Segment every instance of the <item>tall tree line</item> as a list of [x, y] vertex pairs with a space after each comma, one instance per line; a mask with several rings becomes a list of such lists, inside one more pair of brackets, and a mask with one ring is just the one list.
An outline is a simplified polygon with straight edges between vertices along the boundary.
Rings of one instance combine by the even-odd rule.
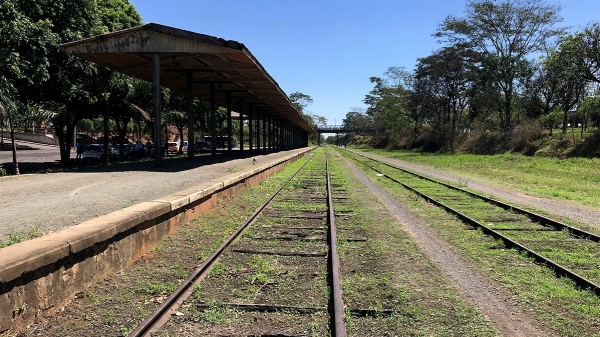
[[562, 21], [560, 14], [561, 7], [547, 4], [542, 0], [467, 0], [463, 17], [448, 16], [438, 26], [434, 35], [444, 46], [430, 55], [418, 59], [416, 68], [410, 71], [399, 67], [390, 67], [383, 77], [370, 77], [374, 87], [365, 97], [364, 102], [368, 107], [364, 113], [350, 112], [344, 123], [364, 123], [374, 125], [377, 131], [373, 141], [380, 146], [388, 145], [454, 152], [458, 144], [474, 132], [493, 132], [506, 141], [523, 125], [534, 123], [551, 131], [559, 126], [564, 135], [575, 117], [586, 127], [589, 121], [598, 119], [598, 85], [600, 81], [600, 24], [591, 22], [582, 32], [569, 32], [559, 25]]
[[[59, 48], [60, 44], [142, 24], [141, 16], [127, 0], [1, 0], [0, 5], [0, 38], [3, 42], [0, 48], [0, 76], [4, 84], [2, 92], [2, 104], [15, 107], [9, 114], [5, 108], [2, 117], [3, 124], [15, 125], [17, 121], [27, 120], [26, 115], [33, 107], [38, 111], [49, 111], [54, 129], [59, 141], [62, 162], [68, 162], [70, 156], [71, 136], [78, 121], [108, 114], [111, 108], [123, 103], [118, 101], [127, 96], [130, 88], [130, 80], [113, 72], [62, 52]], [[18, 166], [15, 161], [15, 169], [18, 174]]]

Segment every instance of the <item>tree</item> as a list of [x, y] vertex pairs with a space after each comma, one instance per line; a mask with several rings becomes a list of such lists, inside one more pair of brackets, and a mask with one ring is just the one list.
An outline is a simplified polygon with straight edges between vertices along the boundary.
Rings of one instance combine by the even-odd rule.
[[60, 51], [58, 44], [96, 35], [141, 24], [141, 18], [132, 5], [126, 0], [57, 0], [53, 1], [41, 0], [20, 1], [16, 0], [4, 0], [0, 5], [0, 37], [3, 41], [0, 52], [3, 62], [0, 66], [0, 73], [13, 83], [16, 90], [15, 97], [24, 107], [45, 101], [45, 106], [53, 109], [56, 113], [53, 119], [54, 129], [59, 140], [62, 163], [68, 162], [70, 157], [70, 140], [76, 123], [81, 119], [94, 117], [103, 114], [102, 105], [110, 78], [110, 71]]
[[[327, 125], [327, 118], [314, 114], [307, 110], [308, 106], [314, 102], [311, 96], [299, 92], [295, 92], [288, 96], [288, 97], [292, 104], [303, 116], [307, 123], [315, 128], [319, 126], [323, 126]], [[316, 135], [309, 135], [309, 141], [313, 143], [317, 143]]]
[[435, 36], [441, 39], [446, 38], [451, 45], [468, 46], [481, 53], [487, 58], [487, 62], [495, 74], [494, 81], [503, 94], [503, 113], [501, 121], [501, 128], [504, 132], [512, 125], [511, 121], [516, 82], [527, 70], [526, 57], [535, 52], [543, 50], [552, 39], [562, 33], [565, 29], [553, 27], [563, 19], [559, 16], [560, 6], [548, 5], [541, 0], [468, 0], [466, 6], [466, 18], [460, 18], [449, 16], [439, 25]]
[[458, 124], [462, 121], [464, 111], [467, 106], [469, 98], [469, 93], [473, 84], [474, 61], [472, 63], [472, 51], [468, 49], [459, 48], [452, 46], [443, 48], [432, 55], [424, 58], [419, 59], [419, 63], [417, 67], [416, 78], [426, 78], [431, 87], [430, 94], [438, 99], [444, 107], [438, 126], [439, 131], [447, 136], [450, 148], [450, 152], [454, 154], [454, 143]]
[[[537, 118], [548, 115], [557, 105], [555, 97], [560, 78], [556, 72], [552, 71], [553, 69], [545, 66], [546, 62], [540, 62], [533, 65], [533, 76], [524, 82], [524, 92], [526, 108], [528, 112], [528, 116], [532, 118]], [[552, 125], [550, 128], [550, 134], [552, 134]]]
[[[586, 117], [586, 119], [591, 117], [596, 119], [597, 133], [600, 133], [600, 93], [597, 89], [592, 96], [591, 95], [582, 100], [581, 104], [579, 106], [578, 113]], [[581, 131], [583, 137], [583, 126]]]
[[289, 99], [293, 105], [297, 108], [299, 112], [304, 113], [304, 111], [309, 105], [313, 103], [313, 99], [308, 95], [299, 92], [295, 92], [289, 95]]
[[566, 35], [561, 38], [558, 48], [560, 57], [562, 61], [569, 63], [575, 72], [584, 79], [589, 82], [600, 83], [600, 53], [597, 52], [600, 50], [600, 23], [594, 23], [587, 26], [583, 32], [579, 32], [571, 35]]
[[345, 117], [342, 121], [343, 128], [358, 129], [368, 129], [372, 128], [371, 121], [370, 117], [358, 109], [354, 108], [355, 111], [348, 112]]
[[34, 105], [28, 106], [22, 105], [15, 97], [15, 88], [10, 84], [6, 78], [0, 76], [0, 118], [7, 127], [8, 127], [11, 139], [12, 154], [13, 160], [13, 174], [18, 175], [20, 174], [17, 155], [17, 151], [14, 134], [16, 129], [23, 127], [33, 121], [37, 121], [47, 119], [50, 117], [50, 113]]
[[374, 141], [377, 143], [384, 142], [388, 142], [400, 135], [409, 123], [407, 117], [405, 107], [406, 100], [410, 93], [408, 87], [413, 77], [411, 73], [400, 67], [389, 67], [387, 71], [384, 73], [385, 77], [371, 77], [370, 80], [374, 84], [374, 88], [366, 95], [363, 101], [368, 107], [366, 113], [372, 120], [375, 130]]

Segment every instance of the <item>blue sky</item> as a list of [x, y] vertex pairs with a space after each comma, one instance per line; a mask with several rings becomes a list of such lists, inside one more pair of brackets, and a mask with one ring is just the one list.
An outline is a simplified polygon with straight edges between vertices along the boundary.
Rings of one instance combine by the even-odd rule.
[[[419, 57], [425, 57], [441, 47], [432, 35], [446, 16], [451, 15], [462, 17], [465, 9], [464, 0], [275, 0], [211, 0], [207, 1], [187, 0], [130, 0], [142, 16], [144, 23], [152, 22], [244, 43], [252, 53], [286, 93], [300, 92], [311, 96], [315, 102], [307, 108], [311, 113], [326, 117], [329, 124], [338, 124], [353, 107], [365, 107], [361, 100], [373, 87], [369, 80], [370, 76], [382, 76], [389, 66], [400, 66], [412, 71]], [[579, 31], [590, 22], [600, 21], [600, 0], [545, 0], [549, 4], [562, 5], [563, 26], [571, 26]]]

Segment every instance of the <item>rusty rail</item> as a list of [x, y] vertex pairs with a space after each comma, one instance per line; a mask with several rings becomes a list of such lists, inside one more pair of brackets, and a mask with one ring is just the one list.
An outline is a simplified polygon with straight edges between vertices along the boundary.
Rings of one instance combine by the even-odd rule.
[[347, 150], [344, 150], [350, 153], [401, 171], [415, 176], [425, 180], [439, 184], [454, 190], [462, 192], [500, 207], [506, 210], [514, 211], [527, 216], [532, 220], [537, 222], [544, 226], [551, 227], [560, 230], [567, 229], [571, 235], [596, 242], [600, 242], [600, 236], [547, 217], [524, 209], [477, 193], [440, 181], [400, 167]]
[[600, 296], [600, 286], [565, 267], [545, 257], [533, 250], [505, 236], [477, 221], [445, 204], [418, 190], [400, 181], [369, 165], [354, 158], [358, 162], [380, 174], [386, 178], [405, 187], [435, 205], [444, 209], [450, 213], [455, 215], [464, 222], [474, 227], [481, 228], [483, 232], [497, 239], [501, 239], [507, 247], [511, 247], [523, 252], [534, 259], [541, 264], [545, 265], [554, 270], [555, 274], [565, 276], [573, 280], [578, 287], [585, 289]]
[[129, 337], [135, 337], [144, 336], [152, 331], [152, 329], [168, 315], [176, 303], [184, 297], [184, 296], [195, 283], [197, 281], [203, 278], [226, 248], [241, 234], [286, 185], [290, 181], [305, 167], [312, 158], [312, 155], [291, 177], [282, 184], [276, 192], [275, 192], [249, 217], [245, 221], [205, 262], [192, 272], [192, 274], [170, 295], [157, 307], [153, 313], [149, 316], [129, 334]]
[[339, 257], [337, 249], [337, 237], [335, 223], [335, 215], [333, 205], [332, 191], [330, 179], [329, 163], [327, 157], [326, 162], [327, 190], [328, 214], [329, 233], [328, 238], [330, 250], [329, 259], [331, 275], [331, 294], [333, 311], [332, 320], [332, 336], [341, 337], [346, 337], [347, 335], [346, 328], [344, 322], [344, 310], [340, 280], [339, 263]]

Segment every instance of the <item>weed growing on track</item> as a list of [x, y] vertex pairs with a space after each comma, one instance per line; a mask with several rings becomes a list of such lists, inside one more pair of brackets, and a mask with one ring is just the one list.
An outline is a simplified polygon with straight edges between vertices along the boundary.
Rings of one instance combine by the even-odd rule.
[[532, 157], [516, 154], [482, 155], [471, 155], [467, 154], [451, 155], [366, 149], [359, 150], [374, 153], [388, 157], [414, 163], [423, 164], [450, 171], [462, 175], [469, 174], [470, 176], [487, 179], [501, 186], [514, 187], [544, 197], [567, 200], [589, 206], [600, 207], [600, 175], [597, 169], [600, 164], [600, 158], [570, 158], [564, 159], [544, 157]]
[[153, 311], [168, 293], [172, 292], [189, 273], [216, 247], [248, 216], [263, 202], [265, 197], [274, 192], [284, 180], [306, 161], [306, 157], [287, 165], [282, 172], [257, 185], [245, 189], [234, 199], [222, 200], [209, 211], [200, 215], [197, 220], [183, 226], [176, 233], [165, 239], [127, 269], [112, 275], [106, 280], [98, 283], [76, 297], [64, 310], [47, 317], [42, 314], [28, 329], [18, 336], [26, 336], [36, 330], [43, 329], [45, 336], [86, 336], [90, 335], [111, 336], [120, 336], [124, 331], [128, 331], [144, 319], [148, 313]]
[[[597, 327], [600, 315], [600, 298], [589, 291], [577, 289], [572, 280], [556, 277], [552, 271], [545, 267], [537, 264], [531, 259], [513, 249], [506, 249], [502, 242], [483, 234], [481, 230], [473, 230], [444, 211], [424, 201], [411, 192], [383, 177], [373, 179], [391, 193], [401, 202], [407, 205], [433, 229], [453, 246], [455, 251], [466, 259], [483, 274], [497, 281], [510, 290], [522, 305], [529, 308], [544, 322], [564, 336], [600, 336]], [[372, 172], [365, 170], [368, 175], [372, 176]]]
[[[337, 213], [342, 209], [352, 211], [349, 216], [338, 216], [338, 230], [344, 305], [350, 309], [362, 308], [381, 312], [392, 309], [392, 315], [375, 314], [375, 317], [355, 317], [350, 313], [346, 314], [347, 326], [351, 335], [438, 336], [492, 336], [496, 335], [489, 323], [468, 303], [425, 256], [409, 234], [403, 230], [386, 209], [372, 194], [367, 191], [348, 168], [337, 160], [340, 174], [336, 174], [336, 183], [340, 183], [347, 192], [348, 199], [342, 208], [335, 206]], [[368, 238], [363, 242], [346, 242], [342, 239], [351, 236]]]
[[430, 196], [441, 201], [492, 229], [501, 230], [503, 234], [521, 243], [555, 262], [572, 270], [595, 283], [600, 282], [600, 271], [596, 267], [596, 262], [600, 257], [600, 246], [594, 243], [569, 236], [567, 230], [561, 231], [548, 230], [540, 225], [532, 222], [529, 218], [523, 215], [507, 211], [483, 201], [468, 196], [458, 191], [451, 190], [443, 186], [423, 180], [385, 166], [380, 165], [381, 169], [389, 175], [411, 186], [416, 186], [418, 190], [426, 193]]

